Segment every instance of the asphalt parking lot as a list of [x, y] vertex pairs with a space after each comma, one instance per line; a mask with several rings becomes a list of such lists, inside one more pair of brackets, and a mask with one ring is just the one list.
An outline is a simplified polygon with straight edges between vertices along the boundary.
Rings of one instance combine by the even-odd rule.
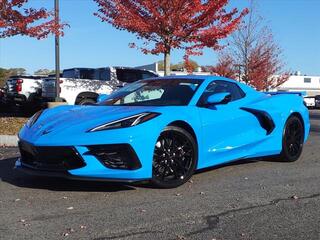
[[98, 182], [85, 182], [54, 179], [36, 178], [20, 174], [12, 170], [19, 151], [15, 148], [0, 148], [0, 239], [94, 239], [98, 240], [111, 239], [235, 239], [320, 239], [320, 111], [311, 111], [311, 134], [300, 160], [294, 163], [275, 162], [270, 160], [243, 161], [196, 174], [190, 182], [179, 188], [168, 190], [153, 189], [145, 185], [131, 186]]

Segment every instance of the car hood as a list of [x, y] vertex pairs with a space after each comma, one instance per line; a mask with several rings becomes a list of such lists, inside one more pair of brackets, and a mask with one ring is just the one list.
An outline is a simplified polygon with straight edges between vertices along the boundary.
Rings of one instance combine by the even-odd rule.
[[[44, 111], [39, 118], [35, 123], [29, 130], [28, 136], [32, 135], [34, 138], [49, 134], [51, 135], [56, 134], [60, 132], [85, 132], [90, 129], [109, 122], [145, 112], [156, 112], [158, 107], [148, 107], [109, 106], [63, 106], [58, 108], [49, 109]], [[19, 134], [22, 135], [23, 131]]]

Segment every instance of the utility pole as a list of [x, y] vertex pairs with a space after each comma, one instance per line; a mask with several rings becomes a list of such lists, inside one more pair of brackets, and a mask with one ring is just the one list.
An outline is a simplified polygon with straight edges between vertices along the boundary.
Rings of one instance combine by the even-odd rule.
[[[56, 81], [56, 85], [55, 83], [56, 89], [56, 96], [55, 100], [56, 102], [60, 102], [60, 37], [58, 33], [56, 33], [55, 36], [55, 63]], [[55, 6], [55, 18], [56, 24], [59, 24], [60, 19], [59, 16], [59, 0], [54, 0]]]

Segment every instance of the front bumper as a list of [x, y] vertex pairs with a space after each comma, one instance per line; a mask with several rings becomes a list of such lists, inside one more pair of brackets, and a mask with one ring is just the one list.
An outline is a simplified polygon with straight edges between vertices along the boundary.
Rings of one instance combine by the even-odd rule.
[[[70, 142], [68, 145], [69, 140], [68, 135], [63, 138], [50, 136], [50, 134], [41, 136], [45, 143], [38, 141], [33, 141], [22, 131], [19, 136], [21, 145], [22, 142], [27, 143], [27, 146], [31, 146], [29, 152], [34, 152], [36, 161], [22, 161], [17, 166], [31, 171], [33, 175], [38, 175], [34, 172], [41, 172], [41, 176], [46, 171], [45, 175], [52, 176], [46, 172], [56, 172], [52, 175], [56, 175], [57, 170], [64, 171], [63, 176], [67, 173], [67, 178], [86, 179], [104, 179], [107, 181], [118, 181], [123, 182], [140, 181], [152, 178], [152, 166], [153, 150], [157, 137], [143, 134], [138, 135], [124, 134], [120, 134], [115, 131], [115, 134], [100, 132], [90, 134], [86, 134], [84, 138], [74, 136], [70, 136]], [[23, 154], [23, 149], [20, 148], [21, 156], [28, 156], [28, 154]], [[81, 165], [74, 164], [76, 158], [78, 162], [83, 161]], [[55, 156], [47, 157], [48, 150]], [[108, 151], [103, 152], [102, 149], [107, 145]], [[68, 149], [69, 154], [64, 154], [61, 152], [67, 152]], [[89, 137], [95, 135], [91, 140]], [[69, 166], [65, 168], [62, 167]]]
[[44, 177], [62, 178], [63, 179], [75, 180], [94, 181], [112, 182], [125, 183], [130, 183], [139, 182], [148, 179], [137, 179], [139, 180], [131, 179], [124, 179], [108, 178], [90, 177], [78, 176], [70, 174], [68, 171], [62, 171], [58, 172], [56, 171], [48, 171], [35, 169], [29, 166], [27, 166], [21, 163], [21, 159], [20, 158], [16, 161], [14, 169], [25, 174], [33, 176]]
[[[85, 166], [74, 169], [67, 169], [68, 173], [74, 176], [86, 178], [119, 179], [128, 179], [138, 181], [152, 178], [152, 164], [155, 144], [166, 122], [159, 124], [158, 120], [149, 121], [135, 127], [115, 129], [103, 131], [91, 132], [86, 131], [96, 124], [90, 123], [89, 125], [88, 120], [81, 121], [77, 118], [78, 114], [81, 118], [81, 111], [72, 113], [72, 118], [65, 119], [64, 122], [51, 118], [50, 113], [54, 113], [55, 110], [60, 110], [56, 108], [47, 113], [47, 118], [45, 122], [40, 118], [31, 128], [25, 126], [19, 133], [19, 140], [30, 144], [38, 148], [45, 148], [49, 147], [64, 148], [73, 147], [84, 162]], [[91, 148], [104, 145], [124, 145], [129, 146], [135, 153], [140, 164], [127, 164], [128, 169], [113, 167], [119, 163], [104, 164], [104, 156], [100, 156], [100, 149]], [[91, 112], [90, 117], [91, 119], [98, 117]], [[135, 157], [129, 159], [134, 161]], [[93, 150], [98, 152], [92, 153]]]
[[26, 96], [21, 94], [15, 93], [7, 93], [5, 97], [7, 102], [18, 103], [23, 103], [27, 101], [27, 100]]

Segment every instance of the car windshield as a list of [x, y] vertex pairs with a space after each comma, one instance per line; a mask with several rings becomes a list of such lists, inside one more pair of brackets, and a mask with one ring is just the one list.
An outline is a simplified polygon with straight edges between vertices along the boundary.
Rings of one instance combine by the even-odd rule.
[[108, 96], [106, 100], [98, 104], [101, 105], [108, 106], [112, 105], [131, 106], [183, 106], [188, 105], [191, 99], [203, 80], [197, 79], [159, 79], [155, 80], [143, 80], [130, 84], [129, 84], [117, 91]]

